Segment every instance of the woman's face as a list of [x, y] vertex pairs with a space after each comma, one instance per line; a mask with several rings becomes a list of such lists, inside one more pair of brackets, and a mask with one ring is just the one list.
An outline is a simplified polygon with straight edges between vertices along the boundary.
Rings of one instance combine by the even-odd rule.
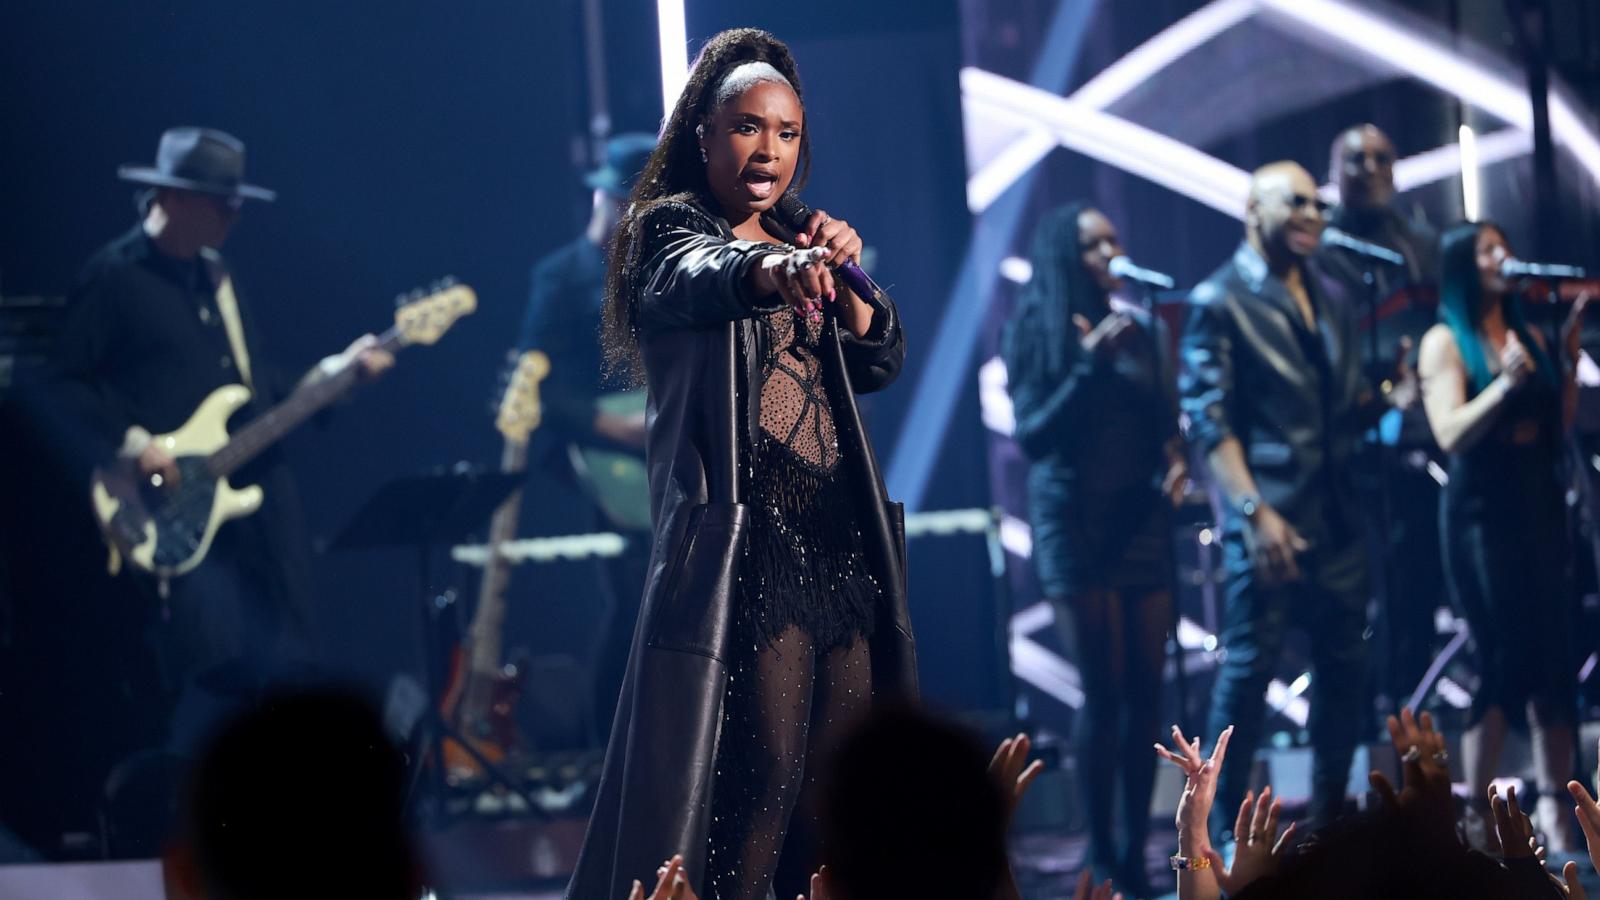
[[761, 80], [728, 100], [705, 123], [699, 141], [706, 154], [706, 176], [712, 193], [730, 223], [738, 224], [771, 208], [790, 186], [797, 168], [804, 114], [797, 96], [787, 84]]
[[1508, 288], [1507, 282], [1501, 272], [1501, 266], [1504, 261], [1514, 255], [1505, 237], [1498, 229], [1491, 227], [1483, 227], [1478, 231], [1475, 247], [1475, 254], [1481, 289], [1486, 296], [1496, 296], [1504, 293]]
[[1112, 259], [1124, 253], [1115, 228], [1102, 213], [1094, 209], [1086, 209], [1078, 215], [1079, 248], [1083, 265], [1097, 285], [1108, 294], [1122, 288], [1122, 281], [1110, 272], [1109, 265]]

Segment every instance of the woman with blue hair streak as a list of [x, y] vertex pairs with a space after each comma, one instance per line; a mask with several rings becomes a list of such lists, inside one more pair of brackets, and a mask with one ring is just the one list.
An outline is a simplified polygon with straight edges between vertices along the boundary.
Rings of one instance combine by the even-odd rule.
[[1435, 439], [1449, 458], [1449, 480], [1441, 501], [1441, 529], [1445, 572], [1453, 601], [1471, 628], [1481, 680], [1473, 700], [1472, 727], [1463, 740], [1464, 765], [1471, 798], [1481, 814], [1488, 815], [1488, 792], [1508, 726], [1529, 728], [1537, 762], [1540, 824], [1549, 834], [1552, 851], [1575, 847], [1570, 817], [1562, 815], [1561, 786], [1573, 773], [1575, 724], [1574, 595], [1569, 583], [1562, 446], [1577, 403], [1574, 371], [1584, 301], [1575, 304], [1562, 330], [1564, 358], [1556, 358], [1541, 332], [1528, 327], [1521, 302], [1500, 269], [1513, 254], [1503, 230], [1488, 222], [1457, 225], [1441, 236], [1441, 321], [1424, 335], [1419, 362], [1426, 412]]

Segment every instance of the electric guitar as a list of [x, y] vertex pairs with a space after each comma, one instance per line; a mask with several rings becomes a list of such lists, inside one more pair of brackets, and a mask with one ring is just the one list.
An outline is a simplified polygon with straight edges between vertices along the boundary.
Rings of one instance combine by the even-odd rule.
[[[515, 665], [502, 665], [502, 632], [506, 606], [505, 595], [510, 577], [509, 562], [496, 549], [517, 536], [522, 493], [520, 488], [504, 500], [491, 517], [487, 542], [491, 552], [482, 572], [478, 602], [461, 647], [456, 649], [442, 706], [443, 716], [481, 757], [498, 766], [515, 750], [518, 742], [513, 709], [520, 695], [522, 674]], [[516, 472], [525, 471], [530, 437], [540, 424], [542, 413], [538, 386], [549, 371], [549, 358], [540, 351], [522, 353], [501, 401], [495, 423], [504, 440], [501, 471]], [[444, 741], [443, 754], [447, 782], [456, 786], [476, 779], [485, 774], [477, 759], [455, 740]]]
[[[171, 578], [187, 574], [204, 560], [220, 527], [228, 521], [255, 513], [264, 499], [260, 486], [233, 489], [227, 479], [311, 416], [351, 390], [358, 378], [358, 366], [353, 362], [339, 371], [306, 381], [285, 400], [230, 436], [226, 428], [229, 417], [251, 399], [251, 391], [240, 385], [228, 385], [211, 392], [181, 428], [152, 439], [174, 458], [181, 477], [176, 487], [160, 485], [158, 478], [143, 478], [134, 459], [95, 469], [91, 483], [92, 510], [110, 549], [110, 571], [116, 575], [125, 559], [132, 568], [156, 575], [164, 586]], [[461, 317], [474, 311], [477, 299], [470, 287], [449, 283], [422, 297], [404, 302], [395, 312], [394, 325], [379, 337], [377, 347], [391, 352], [412, 344], [432, 345]]]

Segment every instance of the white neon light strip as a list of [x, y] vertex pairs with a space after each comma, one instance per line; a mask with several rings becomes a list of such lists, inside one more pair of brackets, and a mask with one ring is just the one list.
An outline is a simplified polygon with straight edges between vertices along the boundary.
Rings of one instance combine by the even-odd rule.
[[686, 83], [688, 63], [687, 54], [686, 18], [683, 0], [657, 0], [658, 32], [663, 109], [663, 119], [670, 115]]
[[1063, 146], [1108, 163], [1231, 215], [1240, 216], [1248, 190], [1249, 176], [1245, 172], [1174, 139], [1080, 103], [970, 66], [959, 73], [964, 102], [977, 104], [983, 113], [1025, 128], [1036, 124], [1050, 129]]
[[[1484, 110], [1525, 131], [1532, 128], [1532, 111], [1525, 90], [1517, 83], [1456, 54], [1452, 50], [1377, 13], [1337, 0], [1259, 0], [1263, 10], [1338, 41], [1356, 54], [1375, 57], [1436, 88]], [[1600, 138], [1581, 120], [1563, 94], [1553, 91], [1549, 98], [1552, 134], [1563, 143], [1596, 182], [1600, 184]]]
[[1055, 620], [1054, 608], [1049, 602], [1040, 601], [1013, 614], [1010, 623], [1010, 633], [1026, 635], [1039, 631], [1053, 624]]
[[1031, 528], [1026, 521], [1011, 515], [1004, 515], [1000, 523], [999, 536], [1002, 547], [1011, 554], [1024, 559], [1031, 558], [1032, 547]]
[[1013, 184], [1057, 146], [1058, 142], [1050, 131], [1035, 129], [1025, 134], [992, 159], [981, 169], [970, 177], [967, 184], [968, 209], [975, 215], [980, 214]]
[[1085, 699], [1081, 686], [1081, 678], [1076, 667], [1038, 643], [1026, 637], [1014, 634], [1010, 639], [1011, 668], [1014, 675], [1072, 708], [1081, 708]]
[[1016, 256], [1010, 256], [1002, 260], [999, 267], [1000, 274], [1011, 282], [1020, 285], [1025, 285], [1032, 279], [1032, 266], [1029, 260]]
[[[1403, 192], [1457, 176], [1462, 169], [1461, 145], [1452, 143], [1399, 160], [1394, 165], [1394, 178], [1396, 191]], [[1512, 127], [1483, 135], [1476, 135], [1477, 166], [1480, 171], [1487, 166], [1530, 153], [1532, 148], [1532, 135]]]
[[999, 357], [994, 357], [981, 365], [978, 371], [980, 414], [986, 426], [992, 431], [1007, 437], [1011, 436], [1015, 429], [1014, 409], [1008, 390], [1007, 373], [1004, 363]]
[[1470, 126], [1463, 124], [1458, 128], [1460, 172], [1464, 215], [1468, 221], [1479, 221], [1481, 208], [1480, 177], [1480, 165], [1476, 134]]
[[1218, 0], [1183, 18], [1108, 66], [1073, 93], [1072, 99], [1096, 109], [1106, 109], [1165, 68], [1218, 35], [1255, 14], [1258, 8], [1255, 0]]
[[[1370, 11], [1336, 0], [1217, 0], [1165, 30], [1113, 64], [1073, 94], [1071, 99], [1091, 108], [1104, 109], [1172, 63], [1225, 30], [1261, 11], [1340, 42], [1355, 55], [1375, 58], [1516, 125], [1494, 152], [1480, 146], [1480, 167], [1521, 154], [1510, 135], [1520, 133], [1530, 146], [1531, 110], [1521, 85], [1455, 53], [1451, 48]], [[1600, 136], [1559, 87], [1549, 94], [1552, 133], [1600, 185]], [[969, 182], [969, 203], [978, 211], [1030, 168], [1022, 163], [1038, 152], [1031, 130], [1020, 140], [1029, 146], [1000, 154]], [[1403, 191], [1457, 174], [1456, 165], [1443, 172], [1430, 161], [1411, 178], [1397, 163], [1396, 187]], [[1095, 157], [1116, 166], [1116, 158]], [[1454, 151], [1439, 147], [1439, 151], [1455, 156]], [[1418, 155], [1425, 159], [1437, 151]]]

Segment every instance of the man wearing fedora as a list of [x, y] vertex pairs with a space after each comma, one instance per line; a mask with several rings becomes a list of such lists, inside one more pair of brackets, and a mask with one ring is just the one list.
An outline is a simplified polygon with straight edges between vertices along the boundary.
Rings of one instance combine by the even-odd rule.
[[[179, 428], [214, 389], [234, 383], [249, 387], [255, 399], [233, 419], [232, 429], [282, 399], [294, 386], [257, 356], [256, 330], [219, 251], [247, 201], [271, 202], [275, 193], [244, 181], [245, 147], [237, 138], [211, 128], [177, 127], [162, 134], [154, 166], [124, 165], [119, 178], [140, 185], [141, 222], [94, 253], [70, 294], [68, 311], [53, 356], [51, 383], [59, 398], [77, 465], [86, 469], [120, 459], [134, 461], [142, 475], [174, 484], [179, 475], [173, 460], [150, 436]], [[293, 480], [279, 452], [269, 450], [234, 477], [235, 484], [261, 484], [266, 498], [258, 513], [225, 524], [201, 566], [173, 580], [165, 597], [151, 587], [152, 613], [147, 635], [172, 707], [169, 739], [174, 749], [187, 751], [219, 717], [240, 705], [290, 666], [309, 659], [310, 551]], [[368, 334], [315, 368], [307, 378], [353, 364], [370, 378], [393, 362]]]
[[[633, 410], [608, 398], [603, 385], [605, 374], [598, 336], [607, 263], [606, 253], [633, 186], [656, 145], [655, 135], [625, 132], [607, 140], [604, 163], [583, 178], [592, 193], [591, 215], [583, 234], [537, 261], [532, 270], [532, 288], [518, 341], [517, 351], [541, 350], [551, 359], [550, 371], [540, 388], [544, 417], [536, 451], [558, 476], [568, 479], [583, 477], [574, 468], [572, 446], [587, 446], [636, 454], [642, 458], [645, 434], [643, 403]], [[621, 685], [644, 580], [648, 539], [630, 542], [633, 549], [605, 565], [603, 579], [608, 608], [593, 655], [594, 705], [592, 715], [603, 747]], [[638, 524], [610, 518], [597, 506], [591, 519], [571, 523], [575, 529], [602, 528], [628, 532]], [[641, 492], [641, 498], [648, 528], [648, 497]]]

